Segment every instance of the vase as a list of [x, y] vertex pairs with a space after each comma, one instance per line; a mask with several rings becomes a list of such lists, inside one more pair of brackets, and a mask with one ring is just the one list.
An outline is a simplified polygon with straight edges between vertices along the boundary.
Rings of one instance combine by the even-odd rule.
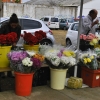
[[34, 73], [28, 73], [26, 74], [18, 72], [13, 73], [15, 74], [15, 91], [16, 95], [21, 96], [29, 96], [31, 94], [32, 88], [32, 82]]
[[7, 55], [10, 51], [12, 46], [0, 46], [0, 68], [10, 67], [9, 66], [10, 63], [7, 57]]
[[23, 46], [25, 50], [34, 50], [36, 52], [40, 51], [39, 50], [39, 45], [26, 45], [24, 44]]
[[50, 68], [50, 85], [52, 89], [60, 90], [64, 89], [65, 85], [66, 75], [68, 69], [56, 69]]

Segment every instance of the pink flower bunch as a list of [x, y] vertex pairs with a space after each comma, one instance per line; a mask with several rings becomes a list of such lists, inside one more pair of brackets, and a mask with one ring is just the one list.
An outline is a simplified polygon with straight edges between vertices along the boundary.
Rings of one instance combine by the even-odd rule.
[[82, 34], [80, 35], [80, 39], [86, 40], [89, 41], [94, 40], [92, 39], [97, 38], [94, 34], [90, 33], [88, 35]]
[[14, 52], [9, 52], [7, 55], [8, 59], [11, 61], [16, 62], [20, 62], [29, 55], [28, 54], [26, 51], [12, 51]]

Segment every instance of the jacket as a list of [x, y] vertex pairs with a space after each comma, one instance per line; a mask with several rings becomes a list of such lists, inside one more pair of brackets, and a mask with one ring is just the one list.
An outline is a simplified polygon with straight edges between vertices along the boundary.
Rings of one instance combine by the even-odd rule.
[[19, 25], [15, 28], [14, 29], [12, 28], [11, 27], [9, 23], [10, 22], [7, 22], [1, 26], [0, 30], [0, 34], [7, 34], [11, 32], [16, 32], [17, 34], [17, 43], [19, 39], [21, 34], [21, 26]]

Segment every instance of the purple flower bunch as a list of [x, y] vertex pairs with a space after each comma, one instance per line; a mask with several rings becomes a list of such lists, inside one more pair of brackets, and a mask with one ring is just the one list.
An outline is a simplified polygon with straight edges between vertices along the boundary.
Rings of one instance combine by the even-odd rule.
[[42, 63], [39, 59], [32, 57], [31, 60], [33, 63], [33, 69], [39, 69], [41, 67]]
[[[19, 72], [26, 73], [34, 72], [40, 68], [42, 64], [42, 61], [40, 60], [44, 60], [41, 58], [43, 57], [38, 54], [35, 54], [35, 56], [33, 52], [33, 55], [33, 56], [28, 55], [32, 52], [30, 51], [12, 51], [8, 53], [7, 56], [10, 62], [10, 68], [15, 71]], [[40, 58], [42, 59], [39, 59]]]
[[12, 51], [8, 53], [7, 56], [10, 61], [17, 62], [21, 62], [24, 58], [28, 57], [28, 53], [25, 51]]

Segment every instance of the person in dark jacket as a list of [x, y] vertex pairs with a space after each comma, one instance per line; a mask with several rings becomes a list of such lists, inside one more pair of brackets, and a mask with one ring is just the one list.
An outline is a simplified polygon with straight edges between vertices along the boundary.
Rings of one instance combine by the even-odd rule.
[[[1, 26], [0, 30], [0, 34], [7, 34], [11, 32], [16, 32], [17, 34], [17, 42], [15, 43], [17, 43], [20, 37], [21, 33], [21, 26], [19, 25], [19, 21], [16, 14], [14, 13], [13, 13], [10, 18], [9, 20], [10, 21], [5, 23]], [[15, 46], [17, 44], [14, 43], [13, 45]]]
[[[19, 25], [19, 21], [16, 14], [14, 13], [13, 13], [10, 18], [9, 21], [3, 24], [0, 29], [0, 34], [7, 34], [11, 32], [16, 32], [17, 34], [17, 39], [16, 43], [14, 43], [13, 42], [12, 47], [15, 47], [20, 37], [21, 33], [21, 26]], [[13, 77], [12, 74], [12, 72], [10, 71], [8, 71], [7, 74], [8, 77]], [[3, 75], [4, 77], [4, 74], [0, 75], [2, 76]]]

